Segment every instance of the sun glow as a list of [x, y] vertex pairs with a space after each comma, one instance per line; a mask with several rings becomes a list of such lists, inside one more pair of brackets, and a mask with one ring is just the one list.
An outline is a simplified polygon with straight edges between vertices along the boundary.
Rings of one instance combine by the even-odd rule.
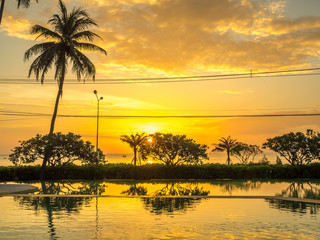
[[152, 164], [154, 162], [152, 160], [148, 160], [147, 163], [148, 164]]
[[143, 131], [144, 131], [150, 134], [154, 134], [155, 132], [159, 132], [160, 130], [160, 128], [156, 126], [152, 125], [147, 125], [143, 127]]

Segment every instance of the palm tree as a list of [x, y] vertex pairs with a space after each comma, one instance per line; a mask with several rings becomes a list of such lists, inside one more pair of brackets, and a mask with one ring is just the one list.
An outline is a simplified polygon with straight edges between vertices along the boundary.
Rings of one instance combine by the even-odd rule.
[[[94, 37], [99, 37], [98, 35], [88, 30], [92, 26], [97, 26], [94, 20], [90, 18], [85, 10], [81, 8], [73, 8], [69, 14], [63, 2], [59, 0], [59, 13], [53, 15], [48, 22], [52, 26], [53, 30], [47, 28], [39, 25], [35, 25], [32, 27], [31, 34], [38, 34], [37, 38], [43, 37], [49, 41], [35, 45], [26, 51], [24, 57], [26, 61], [34, 55], [38, 55], [32, 63], [30, 67], [28, 77], [34, 74], [37, 80], [41, 79], [41, 83], [43, 83], [45, 75], [51, 67], [55, 67], [55, 73], [54, 77], [58, 84], [58, 93], [56, 99], [50, 127], [49, 136], [51, 136], [53, 132], [60, 98], [62, 97], [63, 86], [68, 63], [72, 64], [72, 70], [77, 76], [78, 81], [81, 77], [88, 78], [92, 78], [94, 80], [96, 71], [94, 64], [79, 50], [98, 51], [106, 55], [107, 53], [105, 50], [91, 43], [81, 42], [81, 40], [93, 41]], [[40, 180], [44, 179], [45, 168], [50, 154], [50, 149], [46, 149], [45, 156], [43, 161], [40, 176]]]
[[226, 151], [227, 153], [227, 164], [230, 165], [231, 161], [230, 157], [230, 153], [233, 147], [234, 149], [235, 145], [236, 147], [238, 143], [236, 139], [231, 139], [231, 137], [229, 136], [226, 138], [222, 137], [222, 138], [218, 140], [221, 142], [213, 144], [214, 148], [212, 151], [213, 152], [222, 152]]
[[[18, 4], [17, 2], [17, 8], [19, 8], [21, 6], [27, 8], [30, 6], [30, 0], [17, 0]], [[1, 26], [1, 22], [3, 14], [3, 13], [5, 2], [5, 0], [1, 0], [0, 13], [0, 24]], [[38, 2], [38, 0], [35, 1]]]
[[[129, 144], [132, 149], [133, 147], [134, 155], [132, 162], [136, 165], [137, 159], [137, 155], [138, 149], [141, 144], [146, 141], [147, 137], [145, 134], [146, 133], [134, 133], [136, 134], [126, 135], [122, 135], [120, 138], [120, 140]], [[140, 163], [141, 165], [141, 162]]]

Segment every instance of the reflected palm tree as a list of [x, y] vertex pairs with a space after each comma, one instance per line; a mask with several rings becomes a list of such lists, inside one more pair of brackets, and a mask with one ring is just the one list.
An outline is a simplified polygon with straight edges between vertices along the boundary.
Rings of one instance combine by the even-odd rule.
[[[50, 234], [50, 239], [57, 239], [56, 231], [54, 224], [54, 213], [57, 212], [58, 213], [65, 212], [68, 214], [72, 214], [77, 213], [81, 210], [83, 206], [89, 205], [92, 199], [91, 197], [40, 197], [14, 197], [14, 200], [18, 202], [18, 204], [26, 209], [34, 210], [36, 212], [43, 210], [47, 211], [48, 226]], [[63, 182], [41, 182], [41, 188], [38, 194], [68, 195], [101, 195], [105, 191], [105, 187], [103, 183], [94, 181], [90, 182], [77, 183]]]

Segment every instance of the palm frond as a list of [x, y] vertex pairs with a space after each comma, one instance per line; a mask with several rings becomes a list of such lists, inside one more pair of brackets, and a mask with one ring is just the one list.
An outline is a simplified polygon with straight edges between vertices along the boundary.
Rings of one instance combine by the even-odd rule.
[[[86, 78], [91, 78], [91, 76], [94, 81], [96, 72], [95, 66], [88, 57], [87, 57], [82, 53], [80, 51], [76, 50], [75, 52], [77, 57], [80, 61], [80, 66], [77, 66], [78, 62], [73, 60], [73, 68], [74, 70], [78, 69], [81, 70], [80, 74]], [[71, 59], [73, 59], [72, 57]]]
[[53, 42], [47, 42], [43, 43], [37, 44], [33, 46], [26, 51], [24, 55], [24, 60], [27, 60], [34, 55], [36, 55], [44, 52], [50, 48], [56, 43]]
[[34, 35], [36, 34], [40, 34], [35, 38], [37, 39], [42, 36], [43, 36], [47, 39], [51, 39], [50, 38], [60, 41], [58, 40], [62, 40], [62, 36], [61, 36], [57, 33], [45, 27], [38, 25], [34, 25], [31, 30], [30, 34]]
[[100, 36], [90, 31], [83, 31], [76, 33], [70, 37], [72, 37], [72, 40], [76, 41], [83, 40], [88, 40], [89, 42], [93, 42], [94, 38], [95, 37], [99, 37], [97, 38], [103, 39]]
[[56, 49], [57, 48], [53, 47], [46, 50], [35, 59], [32, 63], [30, 67], [28, 77], [30, 77], [33, 72], [37, 80], [39, 79], [39, 76], [42, 71], [42, 73], [43, 77], [41, 77], [41, 81], [43, 84], [44, 76], [44, 75], [51, 66], [54, 60], [56, 52]]
[[106, 55], [107, 55], [107, 52], [102, 48], [96, 45], [89, 43], [81, 43], [74, 41], [73, 45], [74, 44], [78, 49], [89, 51], [98, 51]]
[[[18, 0], [18, 4], [17, 7], [19, 8], [21, 6], [27, 8], [30, 6], [30, 0]], [[35, 1], [38, 3], [38, 0]]]

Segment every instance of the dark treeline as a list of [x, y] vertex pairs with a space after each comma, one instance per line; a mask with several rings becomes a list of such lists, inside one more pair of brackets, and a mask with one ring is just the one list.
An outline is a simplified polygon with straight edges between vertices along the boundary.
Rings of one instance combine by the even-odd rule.
[[[259, 164], [245, 165], [203, 164], [205, 165], [185, 165], [171, 166], [151, 164], [151, 165], [134, 166], [130, 164], [110, 164], [88, 165], [78, 166], [74, 165], [49, 167], [46, 176], [47, 180], [81, 179], [90, 180], [117, 179], [297, 179], [306, 178], [311, 179], [320, 178], [320, 163], [313, 163], [306, 165], [282, 165], [278, 164], [272, 165], [263, 165]], [[10, 166], [8, 167], [0, 167], [0, 181], [18, 181], [37, 180], [40, 172], [40, 166]]]

